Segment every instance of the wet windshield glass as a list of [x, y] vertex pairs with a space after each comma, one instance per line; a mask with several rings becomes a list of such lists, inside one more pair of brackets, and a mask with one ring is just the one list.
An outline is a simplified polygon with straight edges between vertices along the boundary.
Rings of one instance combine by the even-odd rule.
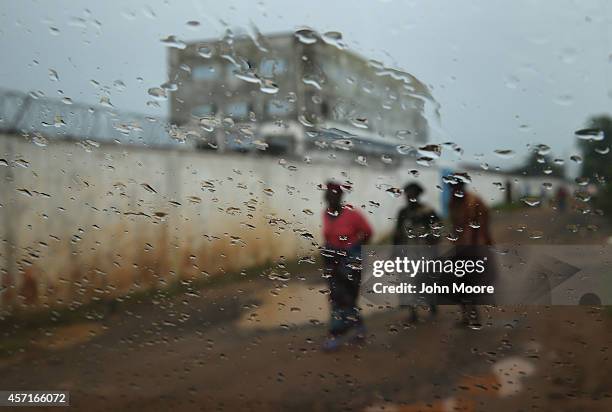
[[608, 375], [612, 328], [610, 262], [612, 255], [612, 198], [610, 150], [612, 135], [612, 6], [604, 1], [398, 1], [178, 1], [82, 2], [26, 0], [0, 2], [0, 329], [0, 406], [69, 406], [84, 410], [356, 410], [364, 411], [579, 410], [611, 410], [612, 380]]

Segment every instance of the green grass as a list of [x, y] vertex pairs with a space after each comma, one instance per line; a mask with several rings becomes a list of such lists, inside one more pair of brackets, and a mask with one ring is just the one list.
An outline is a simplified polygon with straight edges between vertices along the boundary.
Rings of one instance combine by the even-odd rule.
[[524, 209], [528, 207], [525, 203], [521, 202], [514, 202], [510, 203], [499, 203], [495, 205], [491, 206], [493, 211], [504, 212], [509, 212]]

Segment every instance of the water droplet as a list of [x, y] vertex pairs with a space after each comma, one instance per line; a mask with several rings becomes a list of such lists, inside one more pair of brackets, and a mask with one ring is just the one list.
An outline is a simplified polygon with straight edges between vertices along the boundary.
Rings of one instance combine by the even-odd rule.
[[363, 117], [356, 117], [358, 118], [354, 118], [350, 119], [351, 124], [357, 128], [366, 129], [368, 128], [368, 119]]
[[166, 90], [160, 87], [154, 87], [148, 89], [147, 93], [155, 98], [155, 99], [160, 100], [165, 100], [167, 99], [167, 95]]
[[14, 163], [15, 165], [23, 168], [28, 168], [29, 166], [29, 162], [24, 159], [18, 159], [14, 161]]
[[535, 150], [538, 155], [543, 156], [547, 155], [551, 152], [551, 148], [547, 145], [543, 144], [539, 144], [535, 146]]
[[498, 156], [498, 157], [506, 159], [510, 159], [510, 158], [514, 157], [515, 153], [513, 150], [509, 149], [498, 149], [493, 152]]
[[334, 46], [340, 49], [343, 49], [347, 46], [343, 43], [342, 39], [342, 35], [340, 32], [334, 31], [329, 31], [324, 33], [321, 37], [323, 41], [327, 44]]
[[115, 80], [113, 83], [113, 85], [117, 91], [124, 91], [126, 88], [126, 86], [124, 82], [120, 80]]
[[580, 139], [585, 140], [599, 141], [603, 140], [605, 136], [603, 131], [601, 129], [593, 128], [586, 128], [575, 131], [575, 136]]
[[39, 133], [35, 133], [32, 137], [32, 141], [36, 146], [43, 147], [47, 146], [48, 142], [48, 140]]
[[586, 177], [576, 177], [575, 182], [580, 186], [584, 186], [588, 185], [589, 181], [590, 180]]
[[332, 142], [332, 146], [338, 149], [343, 150], [350, 150], [353, 148], [354, 144], [352, 140], [348, 139], [337, 139]]
[[151, 19], [155, 19], [157, 16], [153, 9], [149, 6], [148, 6], [143, 10], [143, 14], [148, 18]]
[[306, 114], [302, 113], [298, 116], [298, 118], [299, 122], [303, 125], [307, 127], [314, 127], [314, 122], [310, 121], [306, 116]]
[[543, 238], [544, 234], [542, 231], [539, 231], [535, 230], [537, 231], [533, 231], [529, 234], [529, 238], [532, 239], [539, 239]]
[[213, 49], [209, 47], [205, 46], [198, 48], [198, 55], [202, 57], [207, 59], [212, 57], [213, 53]]
[[579, 164], [582, 163], [582, 157], [578, 155], [571, 155], [570, 158], [572, 161]]
[[416, 163], [422, 166], [428, 167], [431, 166], [434, 159], [429, 157], [419, 157], [418, 159], [417, 157]]
[[174, 91], [178, 90], [178, 84], [174, 82], [170, 81], [167, 81], [160, 85], [160, 87], [163, 89], [167, 91]]
[[268, 143], [262, 140], [258, 139], [257, 139], [252, 142], [255, 148], [258, 150], [266, 151], [268, 149], [269, 145]]
[[447, 184], [451, 184], [454, 185], [460, 183], [471, 183], [472, 179], [471, 178], [467, 172], [455, 172], [442, 178], [443, 182]]
[[151, 193], [157, 193], [157, 192], [153, 187], [146, 183], [141, 183], [141, 187], [142, 187], [146, 190]]
[[412, 134], [413, 133], [409, 130], [398, 130], [395, 135], [398, 138], [403, 140], [404, 139], [409, 138]]
[[440, 157], [442, 149], [440, 145], [434, 144], [430, 144], [418, 148], [418, 153], [422, 156], [427, 157], [433, 159], [437, 159]]
[[384, 191], [392, 197], [394, 198], [398, 198], [402, 196], [403, 192], [403, 190], [399, 188], [395, 187], [389, 187]]
[[49, 79], [52, 81], [59, 81], [59, 77], [57, 71], [53, 69], [49, 69]]
[[170, 35], [165, 38], [161, 39], [161, 42], [167, 45], [168, 47], [175, 48], [182, 50], [186, 48], [186, 43], [178, 39], [174, 35]]
[[582, 202], [589, 202], [591, 199], [591, 195], [587, 192], [583, 190], [579, 190], [574, 193], [574, 197], [578, 200]]
[[304, 44], [314, 44], [317, 40], [319, 36], [318, 35], [315, 31], [309, 28], [302, 28], [298, 30], [294, 32], [294, 34], [297, 39]]
[[318, 78], [312, 75], [305, 75], [302, 80], [303, 83], [314, 87], [318, 90], [322, 90], [322, 87]]
[[413, 146], [409, 145], [399, 145], [395, 147], [398, 153], [403, 155], [407, 155], [414, 151], [415, 150]]
[[456, 242], [459, 238], [458, 234], [456, 233], [449, 233], [446, 237], [448, 240], [452, 242]]
[[393, 158], [390, 156], [386, 154], [382, 154], [384, 155], [381, 155], [381, 161], [386, 164], [391, 164], [393, 162]]
[[540, 201], [541, 202], [539, 198], [530, 196], [528, 196], [521, 198], [522, 199], [520, 200], [529, 206], [534, 207], [540, 205]]
[[105, 95], [102, 95], [100, 98], [100, 105], [108, 108], [112, 108], [114, 107], [111, 102], [109, 97]]
[[260, 84], [260, 91], [267, 94], [275, 94], [277, 93], [279, 89], [277, 85], [271, 80], [267, 79], [261, 79]]

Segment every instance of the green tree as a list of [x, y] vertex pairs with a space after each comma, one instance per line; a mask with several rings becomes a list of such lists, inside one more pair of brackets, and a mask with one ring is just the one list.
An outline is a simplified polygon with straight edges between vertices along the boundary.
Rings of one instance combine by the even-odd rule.
[[510, 173], [528, 176], [541, 176], [564, 177], [564, 170], [563, 166], [554, 163], [551, 157], [548, 153], [543, 154], [541, 148], [536, 147], [536, 149], [532, 151], [526, 159], [523, 165], [510, 171]]
[[612, 140], [612, 118], [606, 115], [594, 116], [587, 122], [588, 128], [577, 131], [575, 135], [579, 138], [578, 145], [582, 154], [582, 163], [581, 176], [587, 178], [592, 182], [598, 185], [599, 191], [596, 200], [594, 198], [595, 206], [602, 209], [606, 215], [612, 216], [612, 182], [610, 182], [612, 175], [612, 165], [610, 151]]

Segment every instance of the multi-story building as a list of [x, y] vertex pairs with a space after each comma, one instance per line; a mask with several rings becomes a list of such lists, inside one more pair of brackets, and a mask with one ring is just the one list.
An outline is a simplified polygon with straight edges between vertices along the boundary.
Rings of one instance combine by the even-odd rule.
[[170, 121], [185, 130], [192, 130], [204, 139], [200, 147], [212, 147], [220, 150], [261, 151], [266, 153], [304, 156], [330, 155], [325, 149], [333, 149], [350, 154], [394, 156], [398, 154], [397, 147], [409, 148], [426, 142], [429, 133], [424, 113], [425, 102], [430, 96], [426, 87], [410, 74], [384, 67], [380, 62], [370, 61], [346, 49], [336, 33], [319, 34], [307, 29], [288, 34], [235, 37], [228, 35], [219, 40], [194, 42], [181, 49], [171, 48], [169, 59], [169, 80], [176, 85], [170, 94]]

